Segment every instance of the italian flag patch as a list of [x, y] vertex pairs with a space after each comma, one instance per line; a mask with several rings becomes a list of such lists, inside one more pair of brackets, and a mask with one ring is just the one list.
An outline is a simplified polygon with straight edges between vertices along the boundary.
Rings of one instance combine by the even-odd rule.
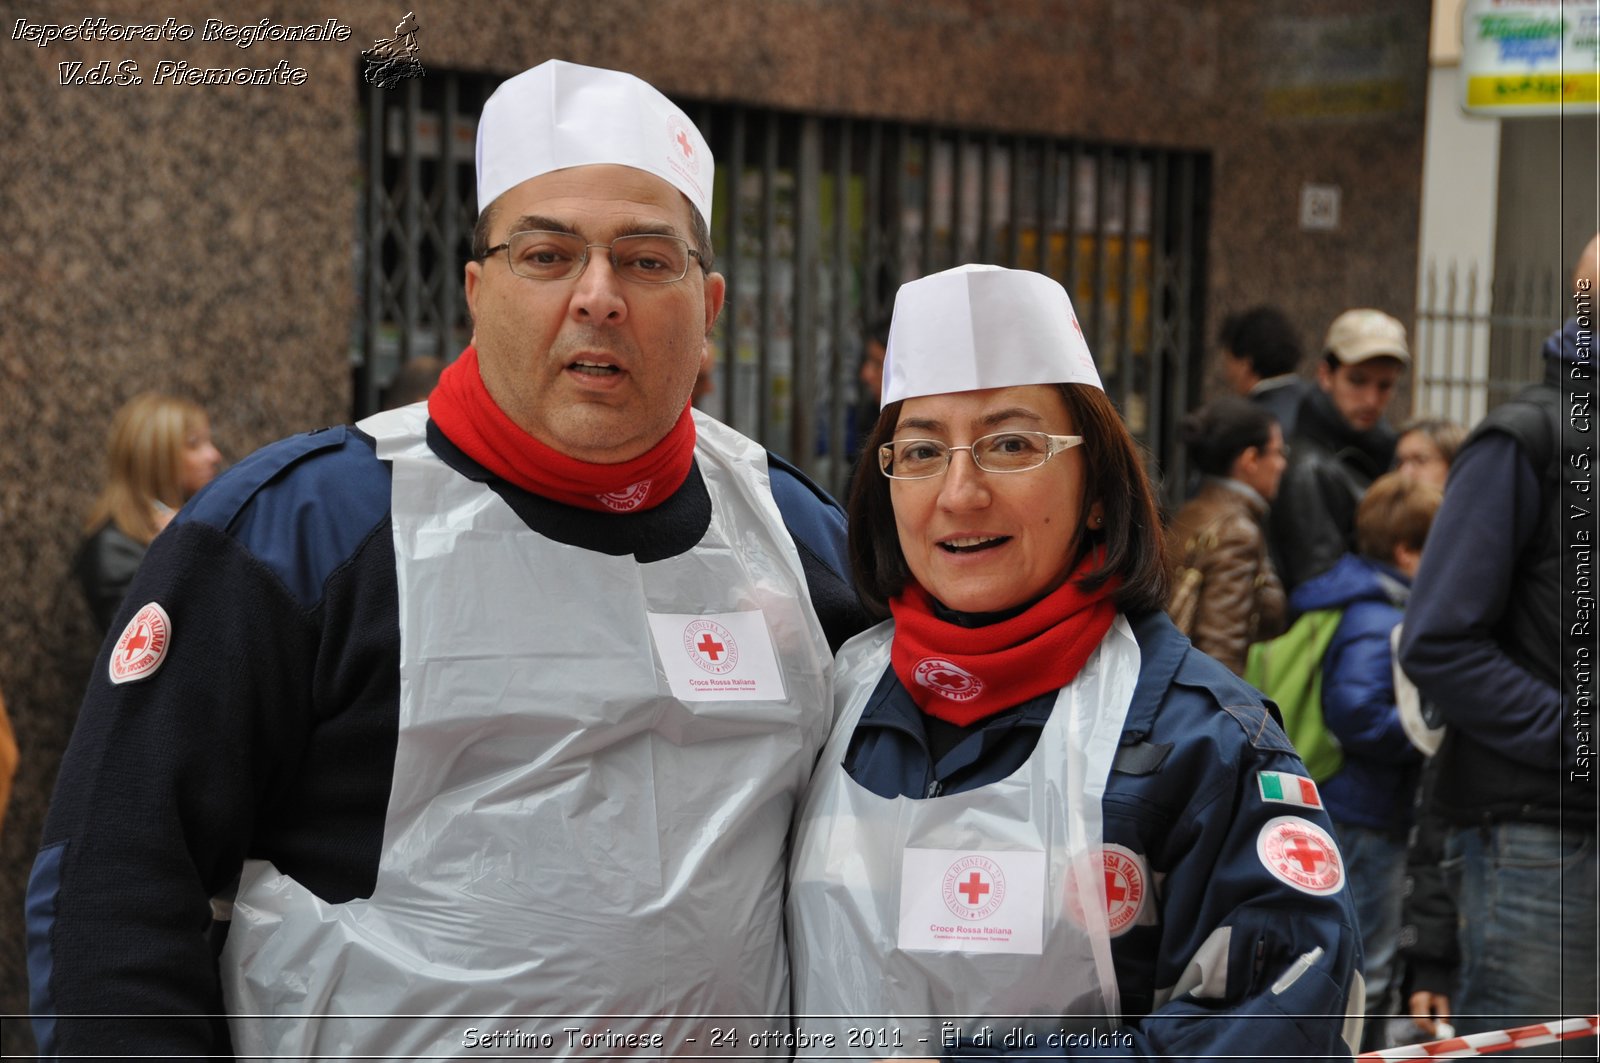
[[1323, 808], [1317, 787], [1311, 779], [1291, 774], [1263, 771], [1258, 774], [1258, 784], [1262, 800], [1310, 808]]

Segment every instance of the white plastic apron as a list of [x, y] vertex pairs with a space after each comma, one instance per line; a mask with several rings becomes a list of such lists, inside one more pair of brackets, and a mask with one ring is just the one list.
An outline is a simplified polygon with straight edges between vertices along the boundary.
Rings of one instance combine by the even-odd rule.
[[[753, 1014], [745, 1028], [787, 1027], [789, 1001], [782, 904], [786, 844], [794, 810], [829, 724], [829, 649], [809, 601], [798, 555], [771, 496], [763, 451], [721, 424], [697, 417], [697, 459], [712, 500], [711, 528], [692, 552], [648, 564], [559, 544], [531, 531], [494, 492], [451, 471], [426, 447], [424, 404], [364, 420], [381, 458], [390, 461], [401, 636], [399, 738], [376, 890], [370, 899], [329, 905], [266, 862], [246, 863], [221, 966], [234, 1043], [239, 1054], [382, 1058], [525, 1053], [546, 1056], [707, 1054], [704, 1014]], [[654, 636], [647, 615], [745, 616], [739, 643], [750, 661], [769, 632], [784, 694], [762, 700], [680, 699], [671, 694], [665, 656], [689, 650]], [[622, 1046], [630, 1035], [661, 1037], [661, 1048]]]
[[[795, 974], [796, 1026], [805, 1035], [833, 1033], [833, 1049], [802, 1048], [802, 1058], [941, 1056], [941, 1024], [947, 1020], [971, 1038], [986, 1024], [994, 1028], [995, 1045], [1019, 1023], [998, 1021], [997, 1016], [1036, 1016], [1020, 1026], [1039, 1036], [1076, 1026], [1069, 1016], [1117, 1017], [1119, 1000], [1111, 957], [1103, 865], [1101, 798], [1139, 673], [1140, 650], [1121, 615], [1073, 682], [1061, 690], [1031, 757], [1011, 776], [967, 792], [924, 799], [878, 797], [854, 782], [840, 766], [867, 700], [888, 665], [893, 626], [885, 624], [844, 646], [836, 660], [835, 705], [839, 715], [804, 802], [791, 869], [790, 944]], [[1003, 903], [1023, 905], [1030, 886], [1043, 894], [1032, 918], [1013, 912], [999, 933], [1012, 935], [998, 951], [970, 952], [971, 934], [985, 926], [954, 895], [935, 920], [917, 920], [933, 876], [946, 873], [945, 889], [992, 889], [987, 868], [1004, 868], [1009, 881]]]

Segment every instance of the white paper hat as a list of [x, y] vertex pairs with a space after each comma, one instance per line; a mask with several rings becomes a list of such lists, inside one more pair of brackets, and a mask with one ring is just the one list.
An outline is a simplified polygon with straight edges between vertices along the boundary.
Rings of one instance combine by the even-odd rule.
[[479, 213], [507, 190], [528, 179], [557, 170], [593, 164], [621, 164], [654, 174], [682, 191], [710, 226], [714, 161], [708, 145], [688, 116], [657, 90], [631, 74], [551, 60], [504, 81], [484, 105], [477, 132], [476, 165]]
[[1044, 274], [989, 265], [965, 265], [904, 284], [897, 293], [884, 366], [883, 404], [917, 396], [1046, 383], [1080, 383], [1104, 389], [1065, 289]]

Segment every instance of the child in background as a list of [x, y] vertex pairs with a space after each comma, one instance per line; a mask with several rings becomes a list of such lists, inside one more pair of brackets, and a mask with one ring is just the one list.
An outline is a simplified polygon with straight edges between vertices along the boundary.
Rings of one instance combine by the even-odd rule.
[[1368, 1027], [1376, 1036], [1384, 1025], [1376, 1016], [1393, 1014], [1392, 989], [1405, 880], [1406, 848], [1422, 757], [1406, 736], [1396, 704], [1390, 632], [1399, 623], [1429, 528], [1443, 496], [1438, 488], [1396, 471], [1376, 480], [1358, 507], [1356, 521], [1358, 553], [1344, 555], [1333, 568], [1296, 588], [1289, 597], [1292, 610], [1340, 609], [1344, 611], [1322, 662], [1322, 709], [1325, 726], [1337, 738], [1344, 755], [1343, 767], [1320, 785], [1323, 803], [1333, 820], [1363, 938]]

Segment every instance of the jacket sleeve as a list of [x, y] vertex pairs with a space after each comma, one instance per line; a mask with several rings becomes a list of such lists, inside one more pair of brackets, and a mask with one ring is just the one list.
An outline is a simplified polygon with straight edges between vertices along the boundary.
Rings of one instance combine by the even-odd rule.
[[[1192, 641], [1204, 652], [1214, 657], [1237, 675], [1242, 675], [1251, 638], [1252, 616], [1258, 615], [1257, 576], [1264, 576], [1261, 534], [1251, 521], [1229, 520], [1222, 523], [1214, 549], [1201, 561], [1204, 579], [1196, 611]], [[1281, 587], [1279, 593], [1279, 614], [1281, 610]]]
[[1370, 760], [1402, 765], [1417, 763], [1422, 757], [1406, 736], [1395, 701], [1390, 634], [1397, 620], [1391, 608], [1377, 603], [1359, 602], [1350, 606], [1342, 617], [1323, 662], [1322, 710], [1325, 723], [1344, 749]]
[[1465, 447], [1453, 465], [1442, 504], [1433, 524], [1407, 607], [1400, 649], [1402, 667], [1426, 699], [1437, 704], [1447, 723], [1471, 732], [1475, 738], [1530, 766], [1557, 770], [1551, 755], [1578, 730], [1564, 727], [1561, 693], [1511, 660], [1492, 634], [1511, 594], [1516, 561], [1534, 534], [1541, 506], [1538, 473], [1513, 439], [1503, 432], [1489, 432]]
[[[1331, 822], [1323, 810], [1264, 799], [1259, 781], [1262, 771], [1307, 778], [1306, 772], [1263, 706], [1256, 702], [1226, 708], [1253, 737], [1196, 750], [1197, 756], [1213, 759], [1171, 829], [1155, 867], [1162, 921], [1156, 966], [1158, 987], [1150, 1014], [1127, 1019], [1112, 1044], [1037, 1046], [1010, 1052], [961, 1047], [949, 1058], [1115, 1058], [1198, 1059], [1245, 1058], [1348, 1060], [1359, 1039], [1364, 999], [1359, 938]], [[1291, 869], [1274, 869], [1268, 859]]]
[[[303, 611], [236, 541], [209, 525], [187, 524], [158, 536], [131, 587], [126, 616], [145, 603], [158, 603], [167, 616], [164, 655], [136, 679], [113, 682], [111, 658], [139, 647], [119, 647], [116, 631], [100, 652], [61, 770], [27, 893], [27, 923], [31, 1008], [41, 1057], [128, 1054], [168, 1057], [215, 1052], [223, 1039], [221, 990], [208, 936], [212, 922], [211, 898], [232, 883], [250, 843], [257, 810], [274, 780], [274, 767], [303, 743], [316, 639]], [[154, 638], [155, 631], [142, 628], [134, 639]]]
[[1282, 478], [1279, 493], [1273, 504], [1271, 520], [1275, 550], [1284, 567], [1280, 573], [1284, 586], [1291, 591], [1306, 580], [1331, 568], [1353, 545], [1349, 540], [1354, 524], [1354, 507], [1343, 479], [1344, 474], [1335, 466], [1318, 461], [1290, 467]]
[[809, 597], [831, 649], [836, 652], [843, 643], [870, 625], [850, 580], [845, 515], [837, 502], [795, 467], [769, 452], [768, 456], [772, 494], [801, 559]]

